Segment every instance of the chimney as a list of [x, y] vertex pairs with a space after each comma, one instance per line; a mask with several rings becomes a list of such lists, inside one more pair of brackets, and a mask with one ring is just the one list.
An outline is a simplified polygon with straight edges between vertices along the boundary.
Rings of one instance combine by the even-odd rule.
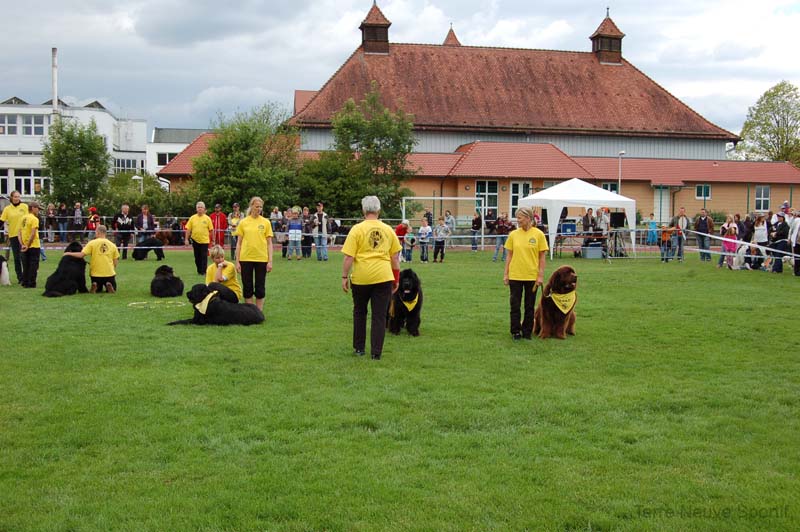
[[53, 47], [51, 51], [52, 53], [52, 114], [56, 116], [59, 114], [58, 101], [58, 75], [57, 52], [57, 48]]
[[374, 0], [372, 7], [359, 28], [362, 32], [362, 46], [365, 53], [384, 54], [388, 54], [389, 50], [388, 29], [391, 23], [383, 14]]

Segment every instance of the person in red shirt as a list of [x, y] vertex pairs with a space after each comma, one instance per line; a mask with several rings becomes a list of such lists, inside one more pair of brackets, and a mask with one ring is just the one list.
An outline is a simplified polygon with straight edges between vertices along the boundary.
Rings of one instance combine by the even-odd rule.
[[216, 204], [214, 208], [214, 212], [209, 215], [212, 221], [213, 229], [213, 239], [210, 246], [217, 245], [224, 247], [226, 236], [226, 231], [228, 227], [227, 217], [223, 211], [221, 204]]
[[402, 249], [400, 256], [400, 262], [406, 262], [408, 254], [406, 247], [405, 237], [408, 233], [412, 231], [408, 220], [404, 219], [395, 229], [395, 233], [401, 245]]

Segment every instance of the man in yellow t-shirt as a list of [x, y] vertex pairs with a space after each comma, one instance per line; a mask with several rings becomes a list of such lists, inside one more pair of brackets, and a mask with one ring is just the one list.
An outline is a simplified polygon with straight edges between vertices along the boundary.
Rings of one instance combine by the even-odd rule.
[[345, 256], [343, 264], [342, 279], [342, 289], [346, 293], [351, 286], [354, 307], [353, 314], [353, 343], [354, 353], [358, 356], [365, 355], [367, 304], [371, 305], [371, 358], [378, 361], [381, 357], [385, 334], [386, 318], [392, 294], [397, 289], [399, 281], [399, 254], [402, 248], [398, 238], [393, 229], [378, 219], [380, 211], [380, 200], [375, 196], [367, 196], [362, 199], [362, 209], [365, 219], [350, 230], [341, 251]]
[[107, 292], [112, 294], [116, 292], [117, 288], [115, 277], [115, 269], [119, 260], [119, 250], [107, 237], [107, 228], [103, 225], [98, 225], [95, 230], [96, 238], [91, 241], [79, 252], [65, 252], [64, 255], [79, 258], [90, 256], [90, 272], [91, 284], [90, 293], [102, 292], [104, 288]]
[[15, 270], [18, 282], [22, 284], [23, 273], [20, 242], [18, 236], [21, 222], [23, 217], [28, 214], [28, 206], [21, 202], [20, 192], [15, 190], [10, 193], [11, 204], [5, 207], [0, 215], [0, 221], [4, 222], [7, 235], [8, 235], [10, 247], [13, 253]]
[[[534, 216], [531, 208], [522, 207], [517, 210], [518, 228], [510, 232], [505, 247], [508, 252], [508, 259], [505, 264], [503, 282], [510, 288], [510, 331], [514, 340], [532, 339], [535, 299], [538, 288], [543, 283], [546, 253], [549, 249], [545, 235], [533, 223]], [[524, 315], [521, 322], [520, 305], [524, 296]]]
[[30, 212], [24, 216], [19, 224], [18, 241], [20, 245], [22, 268], [22, 281], [21, 283], [23, 288], [35, 288], [37, 278], [41, 248], [39, 236], [39, 213], [40, 207], [38, 203], [34, 201], [29, 206]]
[[214, 282], [219, 283], [231, 289], [240, 301], [242, 298], [242, 291], [237, 276], [236, 268], [234, 264], [225, 260], [224, 249], [220, 245], [215, 245], [210, 248], [209, 254], [213, 262], [207, 269], [205, 280], [206, 285]]
[[212, 219], [205, 214], [206, 210], [205, 204], [201, 201], [196, 204], [196, 214], [190, 217], [185, 226], [186, 230], [185, 245], [188, 245], [191, 239], [197, 273], [201, 275], [205, 275], [207, 270], [207, 264], [209, 244], [212, 238], [213, 226]]

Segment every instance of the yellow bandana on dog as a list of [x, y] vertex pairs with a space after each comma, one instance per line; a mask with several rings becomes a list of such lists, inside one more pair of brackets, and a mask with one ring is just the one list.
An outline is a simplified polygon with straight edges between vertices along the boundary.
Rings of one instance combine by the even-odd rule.
[[565, 294], [558, 294], [551, 292], [549, 296], [558, 309], [564, 314], [569, 313], [573, 308], [576, 302], [576, 291], [574, 290]]
[[217, 295], [217, 291], [213, 291], [205, 297], [201, 302], [195, 305], [195, 307], [201, 314], [205, 315], [207, 311], [208, 304], [210, 303], [211, 299]]
[[417, 304], [419, 298], [419, 294], [417, 294], [417, 295], [413, 300], [409, 301], [402, 300], [403, 303], [409, 311], [413, 310]]

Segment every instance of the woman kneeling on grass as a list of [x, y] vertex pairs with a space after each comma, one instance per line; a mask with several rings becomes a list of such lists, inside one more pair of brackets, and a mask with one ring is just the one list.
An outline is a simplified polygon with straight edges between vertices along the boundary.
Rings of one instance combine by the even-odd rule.
[[[387, 313], [392, 294], [397, 289], [399, 281], [399, 254], [402, 248], [393, 228], [377, 219], [380, 212], [380, 200], [375, 196], [367, 196], [362, 199], [362, 209], [365, 220], [352, 227], [342, 249], [344, 256], [342, 276], [342, 289], [346, 293], [352, 284], [353, 310], [353, 346], [355, 355], [360, 356], [365, 355], [367, 303], [371, 305], [371, 357], [375, 360], [380, 360], [384, 341]], [[352, 267], [352, 279], [348, 278]]]
[[206, 285], [215, 282], [222, 284], [232, 290], [240, 301], [243, 296], [242, 291], [237, 276], [236, 268], [234, 264], [225, 260], [224, 248], [219, 245], [213, 245], [210, 250], [209, 255], [213, 262], [207, 269], [205, 280]]
[[236, 260], [236, 270], [242, 274], [243, 295], [246, 303], [253, 303], [253, 298], [255, 294], [255, 304], [263, 313], [263, 307], [265, 295], [265, 284], [266, 274], [272, 271], [272, 242], [273, 234], [270, 221], [261, 216], [263, 208], [263, 199], [254, 196], [250, 201], [247, 215], [237, 226], [235, 233], [237, 237]]
[[[545, 252], [549, 250], [546, 238], [542, 232], [532, 224], [533, 214], [532, 209], [525, 207], [520, 207], [517, 211], [518, 228], [510, 233], [504, 247], [508, 250], [508, 259], [505, 265], [503, 281], [510, 288], [510, 331], [514, 340], [531, 339], [532, 335], [536, 292], [543, 282], [545, 263]], [[524, 295], [524, 317], [520, 323], [520, 305]]]

